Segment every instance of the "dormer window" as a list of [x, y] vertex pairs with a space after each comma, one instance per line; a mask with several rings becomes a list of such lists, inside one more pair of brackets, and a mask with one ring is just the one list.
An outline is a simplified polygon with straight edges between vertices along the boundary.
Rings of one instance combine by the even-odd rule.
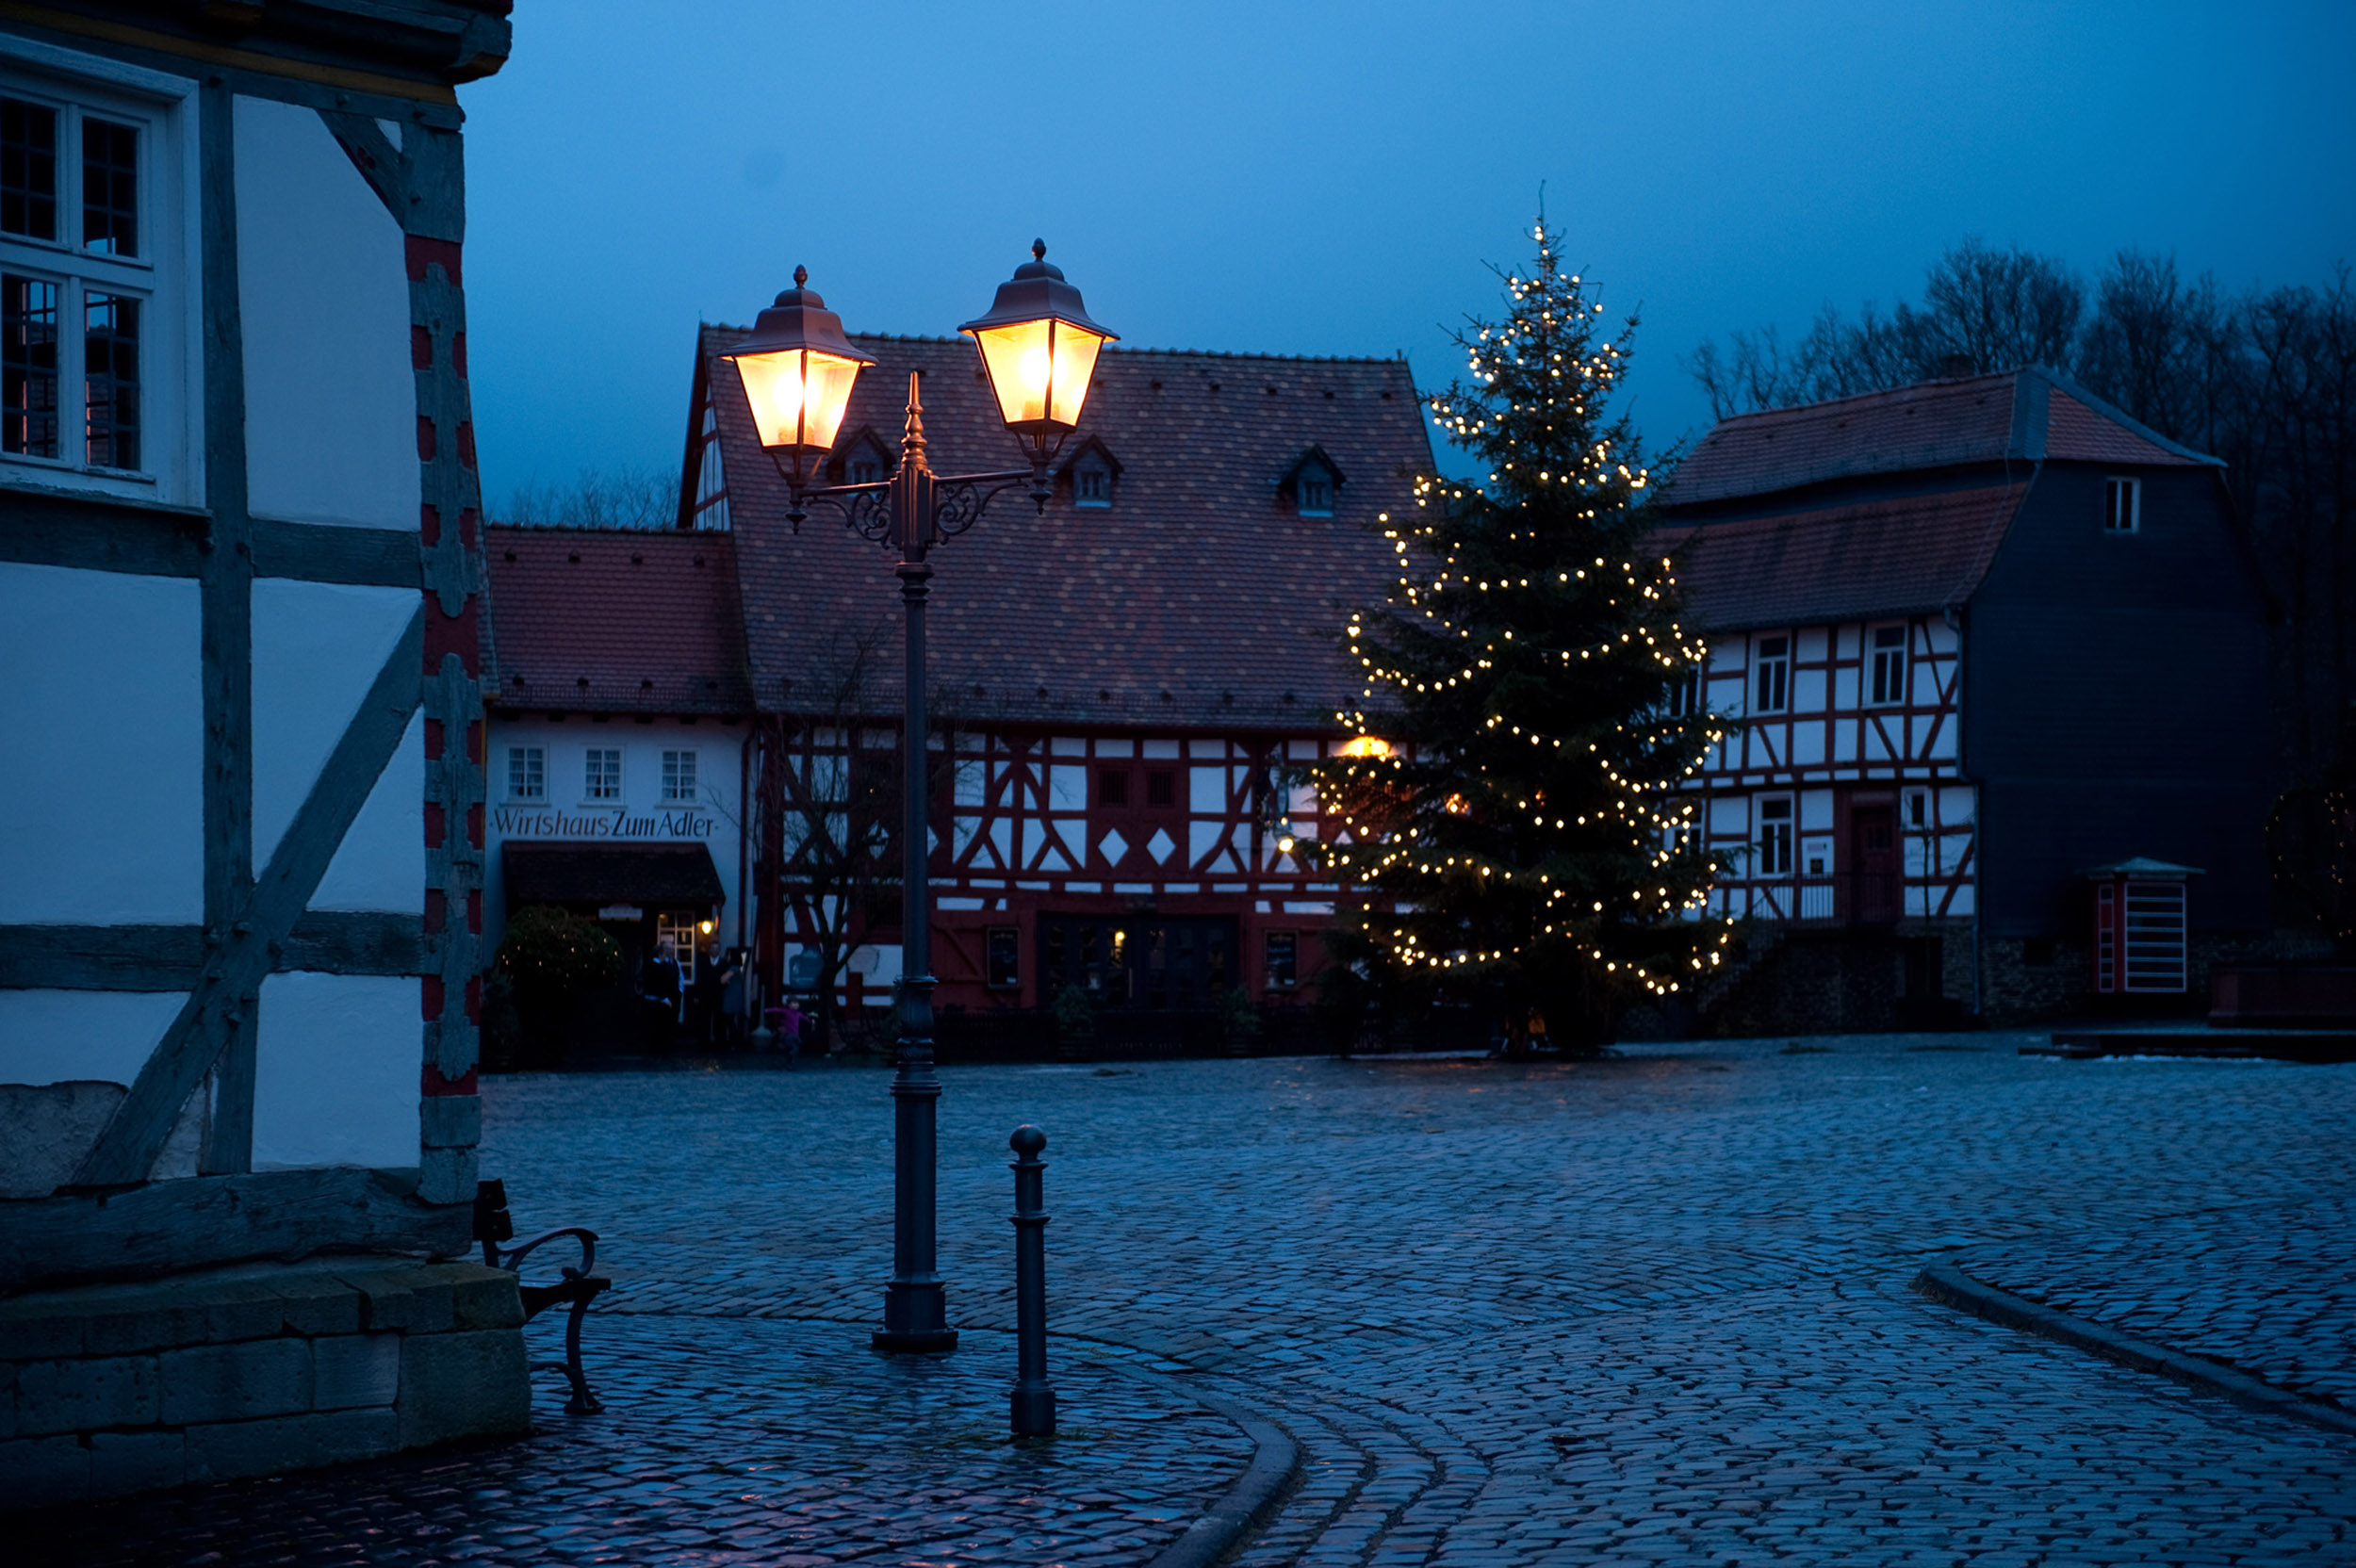
[[858, 484], [877, 483], [890, 480], [895, 466], [893, 451], [872, 428], [861, 430], [840, 446], [836, 482]]
[[1330, 517], [1335, 514], [1336, 497], [1345, 480], [1338, 467], [1320, 447], [1312, 446], [1302, 452], [1292, 467], [1278, 482], [1279, 505], [1288, 502], [1297, 514], [1307, 517]]
[[1089, 436], [1065, 463], [1061, 473], [1069, 485], [1072, 501], [1077, 508], [1104, 509], [1112, 505], [1121, 466], [1105, 446], [1094, 436]]

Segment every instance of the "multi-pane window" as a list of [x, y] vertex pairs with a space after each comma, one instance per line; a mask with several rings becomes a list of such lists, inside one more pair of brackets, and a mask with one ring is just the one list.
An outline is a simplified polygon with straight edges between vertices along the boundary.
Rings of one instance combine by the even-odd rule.
[[592, 747], [586, 751], [585, 783], [585, 798], [592, 801], [614, 801], [621, 799], [621, 752], [619, 748]]
[[516, 801], [541, 801], [546, 799], [546, 764], [545, 748], [540, 746], [511, 746], [508, 750], [508, 797]]
[[1020, 929], [1012, 926], [988, 927], [986, 939], [987, 983], [991, 988], [1006, 989], [1018, 988], [1021, 983], [1020, 965]]
[[1175, 802], [1175, 774], [1173, 770], [1148, 770], [1146, 776], [1146, 804], [1150, 807], [1170, 807]]
[[693, 750], [666, 750], [662, 753], [662, 799], [667, 803], [692, 803], [697, 799], [696, 752]]
[[1331, 515], [1333, 509], [1333, 485], [1330, 476], [1318, 470], [1310, 469], [1302, 472], [1297, 479], [1298, 509], [1301, 515]]
[[871, 455], [862, 455], [850, 461], [847, 466], [849, 482], [859, 484], [878, 482], [883, 478], [880, 462]]
[[1870, 701], [1876, 705], [1901, 704], [1906, 700], [1907, 669], [1907, 629], [1904, 626], [1884, 626], [1872, 629], [1870, 634]]
[[41, 94], [0, 90], [0, 454], [101, 469], [137, 471], [152, 466], [142, 440], [149, 389], [145, 349], [155, 327], [149, 305], [157, 283], [142, 215], [147, 197], [143, 166], [155, 156], [149, 124]]
[[1129, 804], [1129, 773], [1123, 768], [1104, 768], [1098, 772], [1098, 805], [1103, 808], [1126, 808]]
[[1786, 634], [1757, 638], [1754, 646], [1753, 711], [1762, 713], [1782, 712], [1789, 707], [1790, 639]]
[[1790, 796], [1762, 797], [1758, 803], [1759, 827], [1757, 874], [1763, 877], [1787, 876], [1792, 873], [1793, 842], [1793, 801]]
[[1685, 717], [1700, 713], [1704, 709], [1703, 687], [1705, 669], [1697, 663], [1693, 669], [1671, 676], [1667, 697], [1667, 712], [1672, 717]]
[[2113, 477], [2105, 480], [2103, 526], [2105, 532], [2131, 533], [2139, 530], [2140, 482], [2135, 478]]
[[1266, 987], [1269, 988], [1292, 988], [1298, 986], [1298, 934], [1290, 931], [1272, 931], [1266, 934], [1265, 954]]
[[1083, 507], [1103, 508], [1110, 505], [1111, 483], [1109, 471], [1100, 466], [1088, 466], [1076, 470], [1074, 476], [1074, 503]]

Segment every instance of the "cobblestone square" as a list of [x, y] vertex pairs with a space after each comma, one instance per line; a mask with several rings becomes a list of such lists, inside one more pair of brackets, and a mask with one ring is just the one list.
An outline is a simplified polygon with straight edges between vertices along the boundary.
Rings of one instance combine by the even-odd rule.
[[[947, 1070], [941, 1117], [941, 1257], [964, 1346], [943, 1363], [883, 1361], [864, 1347], [891, 1263], [887, 1072], [834, 1067], [516, 1077], [487, 1084], [484, 1172], [506, 1178], [519, 1231], [588, 1223], [615, 1282], [586, 1335], [607, 1415], [566, 1417], [554, 1377], [538, 1387], [540, 1434], [523, 1443], [145, 1501], [35, 1524], [41, 1562], [1145, 1563], [1171, 1545], [1252, 1462], [1252, 1438], [1197, 1394], [1256, 1413], [1290, 1435], [1299, 1465], [1238, 1564], [2344, 1563], [2356, 1560], [2356, 1437], [2262, 1412], [1938, 1305], [1907, 1288], [1924, 1264], [1945, 1260], [2006, 1291], [2253, 1374], [2328, 1411], [2356, 1407], [2349, 1135], [2356, 1068], [2020, 1056], [2023, 1036], [1972, 1035], [1644, 1046], [1600, 1062], [1296, 1058]], [[1032, 1447], [1002, 1436], [1013, 1356], [1007, 1133], [1024, 1119], [1047, 1130], [1050, 1307], [1063, 1435]]]

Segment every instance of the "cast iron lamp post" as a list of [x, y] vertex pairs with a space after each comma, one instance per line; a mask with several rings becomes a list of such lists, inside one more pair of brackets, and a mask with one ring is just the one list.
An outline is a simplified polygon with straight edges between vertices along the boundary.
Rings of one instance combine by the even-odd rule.
[[948, 1326], [936, 1247], [936, 1107], [941, 1087], [934, 1066], [929, 940], [930, 915], [924, 618], [932, 546], [969, 530], [997, 495], [1022, 484], [1041, 514], [1051, 494], [1050, 463], [1080, 416], [1099, 349], [1114, 335], [1088, 318], [1079, 295], [1035, 240], [1032, 259], [998, 288], [991, 310], [958, 329], [975, 341], [1005, 423], [1024, 446], [1027, 468], [936, 477], [926, 462], [918, 376], [910, 372], [901, 462], [888, 482], [837, 485], [809, 483], [837, 438], [855, 378], [875, 360], [848, 342], [838, 316], [806, 286], [807, 270], [759, 317], [750, 336], [721, 356], [736, 364], [762, 445], [771, 451], [790, 490], [789, 516], [798, 531], [810, 499], [827, 500], [862, 537], [896, 547], [906, 616], [903, 862], [903, 968], [898, 988], [900, 1052], [894, 1081], [894, 1274], [887, 1286], [883, 1326], [871, 1335], [875, 1349], [934, 1354], [955, 1349], [957, 1332]]

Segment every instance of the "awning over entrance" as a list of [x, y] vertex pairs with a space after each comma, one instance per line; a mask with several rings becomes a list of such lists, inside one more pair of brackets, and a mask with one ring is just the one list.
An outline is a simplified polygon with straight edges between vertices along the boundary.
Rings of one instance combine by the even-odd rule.
[[725, 903], [725, 890], [707, 847], [699, 842], [655, 844], [532, 843], [510, 841], [500, 846], [508, 906], [512, 909], [532, 904], [667, 906], [695, 908]]

